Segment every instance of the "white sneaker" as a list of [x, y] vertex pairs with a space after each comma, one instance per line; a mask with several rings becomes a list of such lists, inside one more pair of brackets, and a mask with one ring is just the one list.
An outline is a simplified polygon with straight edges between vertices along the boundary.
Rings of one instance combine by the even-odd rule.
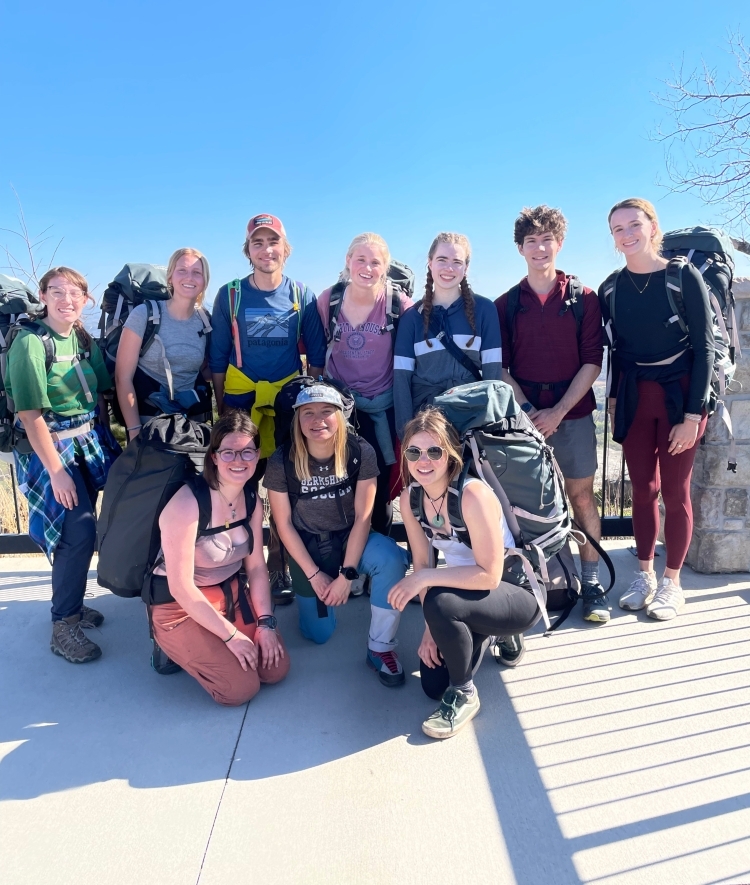
[[638, 576], [625, 593], [619, 598], [619, 606], [623, 609], [633, 611], [637, 611], [642, 609], [648, 605], [653, 600], [657, 590], [658, 585], [656, 576], [654, 572], [638, 571]]
[[647, 610], [647, 615], [658, 620], [669, 620], [675, 618], [686, 602], [681, 587], [670, 578], [664, 577], [661, 584]]

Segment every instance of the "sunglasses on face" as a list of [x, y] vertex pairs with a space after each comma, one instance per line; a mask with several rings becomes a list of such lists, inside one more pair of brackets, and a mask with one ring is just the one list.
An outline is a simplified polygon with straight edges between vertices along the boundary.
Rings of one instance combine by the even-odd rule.
[[404, 455], [409, 462], [416, 462], [420, 460], [422, 454], [426, 454], [429, 460], [434, 461], [438, 461], [443, 457], [444, 451], [442, 447], [438, 446], [431, 446], [426, 449], [421, 449], [415, 446], [410, 446], [405, 449]]
[[217, 454], [222, 461], [226, 463], [231, 463], [238, 457], [245, 462], [250, 462], [254, 461], [258, 453], [256, 449], [247, 448], [240, 451], [229, 449], [221, 449], [217, 451]]

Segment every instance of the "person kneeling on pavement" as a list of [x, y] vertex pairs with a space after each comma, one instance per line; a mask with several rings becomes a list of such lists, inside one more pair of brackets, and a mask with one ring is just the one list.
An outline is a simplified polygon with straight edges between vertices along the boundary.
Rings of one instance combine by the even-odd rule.
[[155, 641], [173, 662], [193, 676], [216, 702], [229, 706], [243, 705], [257, 694], [261, 683], [277, 683], [289, 672], [289, 658], [272, 613], [269, 579], [263, 552], [262, 507], [256, 506], [257, 496], [253, 479], [258, 460], [259, 432], [245, 411], [229, 410], [213, 426], [202, 476], [192, 479], [175, 494], [159, 516], [163, 552], [153, 573], [150, 597], [159, 603], [149, 607]]
[[[500, 660], [511, 667], [519, 663], [524, 651], [522, 633], [532, 627], [542, 615], [517, 558], [506, 560], [504, 550], [515, 546], [498, 501], [491, 489], [480, 480], [467, 476], [461, 495], [461, 508], [468, 535], [461, 539], [451, 525], [447, 497], [463, 467], [458, 434], [439, 409], [427, 408], [406, 424], [402, 446], [402, 469], [405, 483], [413, 483], [401, 493], [401, 512], [413, 557], [414, 572], [392, 588], [387, 600], [400, 612], [418, 594], [422, 603], [426, 626], [419, 650], [422, 688], [428, 696], [442, 702], [421, 726], [426, 735], [440, 739], [454, 736], [478, 713], [481, 703], [472, 679], [489, 644], [497, 638]], [[431, 566], [430, 545], [443, 553], [447, 567], [439, 570]], [[425, 524], [412, 513], [412, 492], [417, 491]]]
[[349, 431], [343, 412], [344, 404], [336, 388], [320, 382], [302, 390], [295, 401], [291, 441], [270, 457], [264, 480], [281, 541], [289, 554], [291, 576], [297, 598], [301, 635], [319, 644], [327, 642], [336, 627], [335, 608], [348, 602], [352, 582], [367, 574], [371, 583], [371, 619], [366, 660], [386, 687], [404, 684], [404, 672], [395, 652], [400, 613], [387, 602], [388, 591], [405, 575], [409, 556], [391, 539], [370, 530], [378, 472], [375, 450], [364, 440]]

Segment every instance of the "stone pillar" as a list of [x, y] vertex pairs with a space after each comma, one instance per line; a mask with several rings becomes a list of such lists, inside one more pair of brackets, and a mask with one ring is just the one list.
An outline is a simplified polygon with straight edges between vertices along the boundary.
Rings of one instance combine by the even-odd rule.
[[709, 420], [704, 442], [697, 449], [691, 492], [694, 514], [694, 532], [686, 563], [698, 572], [711, 573], [750, 571], [750, 512], [748, 499], [750, 490], [750, 279], [735, 279], [733, 289], [736, 301], [736, 313], [743, 355], [738, 362], [735, 378], [743, 387], [725, 398], [731, 415], [736, 446], [737, 473], [727, 471], [729, 440], [724, 425], [714, 417]]

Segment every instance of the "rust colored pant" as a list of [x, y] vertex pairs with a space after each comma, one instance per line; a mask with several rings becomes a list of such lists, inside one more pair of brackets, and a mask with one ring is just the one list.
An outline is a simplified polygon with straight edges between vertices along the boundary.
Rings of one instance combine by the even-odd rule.
[[[166, 654], [199, 682], [215, 701], [225, 706], [237, 706], [246, 703], [256, 695], [262, 683], [277, 683], [286, 677], [290, 664], [287, 650], [279, 635], [284, 654], [277, 667], [262, 667], [259, 658], [257, 670], [243, 670], [238, 660], [220, 638], [191, 619], [177, 602], [151, 606], [154, 638]], [[256, 623], [245, 624], [237, 599], [237, 584], [235, 579], [233, 586], [235, 597], [235, 627], [251, 639], [255, 639]], [[225, 601], [221, 586], [200, 588], [217, 611], [225, 615]]]

